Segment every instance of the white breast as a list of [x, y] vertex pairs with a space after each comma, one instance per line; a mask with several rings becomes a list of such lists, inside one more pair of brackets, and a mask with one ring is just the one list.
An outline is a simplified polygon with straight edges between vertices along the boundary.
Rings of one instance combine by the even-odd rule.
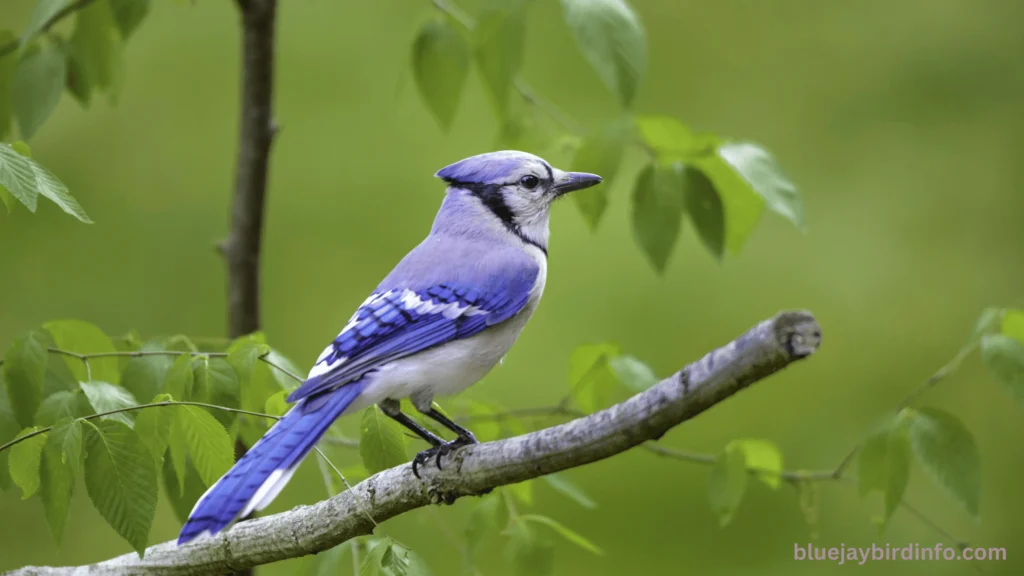
[[446, 396], [456, 394], [483, 378], [494, 366], [498, 364], [512, 346], [539, 303], [546, 281], [546, 258], [542, 251], [529, 245], [527, 252], [538, 262], [539, 271], [527, 304], [519, 313], [504, 322], [466, 339], [456, 340], [411, 356], [390, 363], [379, 370], [372, 381], [359, 397], [344, 413], [351, 413], [386, 399], [403, 399], [414, 395], [421, 397]]

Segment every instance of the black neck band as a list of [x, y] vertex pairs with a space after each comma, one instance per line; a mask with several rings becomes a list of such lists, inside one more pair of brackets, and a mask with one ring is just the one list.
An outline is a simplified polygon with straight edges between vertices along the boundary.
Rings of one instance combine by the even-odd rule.
[[547, 257], [547, 249], [536, 241], [524, 235], [518, 224], [514, 220], [514, 214], [506, 202], [500, 189], [506, 185], [498, 184], [483, 184], [454, 181], [448, 181], [450, 187], [465, 189], [481, 201], [484, 206], [500, 220], [505, 227], [522, 241], [539, 249]]

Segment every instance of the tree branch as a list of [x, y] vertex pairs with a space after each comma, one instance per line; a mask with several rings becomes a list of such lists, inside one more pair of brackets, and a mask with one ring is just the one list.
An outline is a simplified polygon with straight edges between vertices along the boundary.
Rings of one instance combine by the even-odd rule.
[[220, 246], [227, 263], [228, 333], [233, 338], [256, 331], [260, 327], [259, 306], [259, 264], [270, 149], [276, 129], [272, 116], [273, 74], [273, 60], [276, 0], [237, 0], [243, 29], [240, 131], [234, 195], [229, 236]]
[[241, 522], [228, 531], [178, 547], [173, 541], [149, 547], [143, 560], [133, 553], [92, 565], [80, 567], [26, 567], [10, 573], [16, 575], [107, 574], [121, 573], [175, 575], [223, 573], [327, 550], [352, 538], [372, 532], [373, 526], [366, 513], [380, 521], [439, 502], [452, 503], [459, 497], [484, 494], [495, 488], [602, 460], [656, 438], [746, 387], [813, 353], [821, 342], [820, 328], [814, 318], [806, 312], [787, 312], [758, 324], [744, 335], [707, 355], [647, 390], [609, 408], [569, 422], [521, 436], [466, 447], [451, 454], [441, 471], [431, 465], [422, 469], [423, 481], [415, 478], [409, 463], [378, 473], [345, 492], [311, 506], [302, 506], [281, 514]]

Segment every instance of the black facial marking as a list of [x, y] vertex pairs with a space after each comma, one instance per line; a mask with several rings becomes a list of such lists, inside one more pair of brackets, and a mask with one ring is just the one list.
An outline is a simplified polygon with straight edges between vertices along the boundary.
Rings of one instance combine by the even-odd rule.
[[506, 202], [501, 190], [503, 187], [517, 185], [517, 183], [509, 184], [485, 184], [454, 181], [450, 181], [448, 186], [468, 190], [476, 197], [480, 199], [484, 206], [494, 214], [508, 230], [517, 236], [520, 240], [541, 250], [547, 257], [547, 249], [535, 241], [525, 236], [514, 220], [514, 214]]

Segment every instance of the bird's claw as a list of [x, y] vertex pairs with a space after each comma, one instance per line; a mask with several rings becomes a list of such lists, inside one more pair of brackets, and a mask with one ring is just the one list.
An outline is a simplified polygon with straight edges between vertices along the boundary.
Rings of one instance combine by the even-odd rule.
[[474, 437], [459, 437], [452, 441], [443, 443], [420, 452], [415, 456], [412, 462], [412, 469], [415, 476], [419, 479], [419, 467], [425, 465], [433, 457], [438, 470], [442, 469], [441, 459], [458, 448], [464, 446], [478, 443]]

